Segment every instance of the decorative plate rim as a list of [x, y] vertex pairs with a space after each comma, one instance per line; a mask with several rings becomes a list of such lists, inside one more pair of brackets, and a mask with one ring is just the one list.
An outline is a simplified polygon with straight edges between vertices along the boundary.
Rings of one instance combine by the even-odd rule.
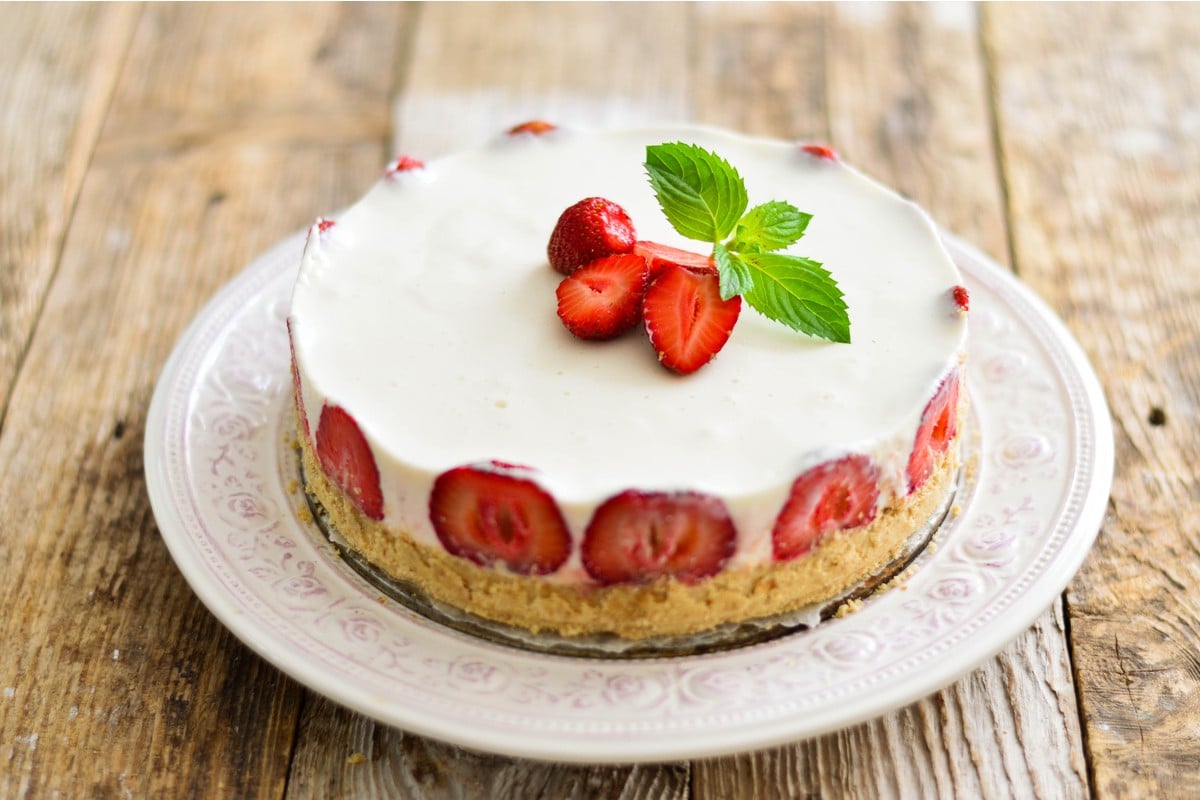
[[[758, 749], [825, 733], [881, 715], [942, 688], [990, 657], [1029, 626], [1064, 588], [1082, 563], [1100, 527], [1113, 477], [1113, 431], [1100, 385], [1080, 346], [1048, 307], [1018, 280], [962, 239], [942, 233], [973, 294], [967, 384], [983, 429], [975, 487], [935, 553], [923, 554], [909, 583], [914, 597], [894, 588], [871, 600], [858, 612], [803, 634], [728, 652], [641, 661], [607, 661], [534, 654], [475, 640], [421, 619], [398, 605], [376, 603], [378, 592], [338, 559], [315, 526], [301, 520], [302, 494], [289, 493], [278, 455], [289, 379], [282, 320], [304, 239], [299, 231], [263, 254], [218, 292], [185, 330], [161, 373], [150, 405], [145, 438], [147, 489], [162, 536], [181, 572], [210, 611], [249, 647], [307, 687], [379, 721], [474, 749], [533, 759], [581, 763], [626, 763], [679, 760]], [[223, 476], [197, 469], [207, 450], [215, 447], [242, 472]], [[330, 608], [289, 607], [295, 586], [324, 592]], [[263, 553], [309, 571], [275, 579]], [[381, 667], [379, 635], [401, 642]], [[339, 613], [342, 628], [322, 628]], [[243, 478], [271, 459], [264, 474]]]

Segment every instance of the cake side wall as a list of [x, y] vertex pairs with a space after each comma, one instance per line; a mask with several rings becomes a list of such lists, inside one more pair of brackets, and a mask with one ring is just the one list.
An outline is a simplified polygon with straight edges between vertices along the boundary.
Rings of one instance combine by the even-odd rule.
[[830, 600], [879, 572], [897, 558], [910, 538], [938, 510], [953, 487], [959, 464], [959, 438], [938, 458], [932, 477], [916, 492], [885, 507], [871, 524], [829, 535], [808, 554], [792, 561], [727, 570], [691, 586], [669, 577], [644, 585], [561, 584], [484, 567], [414, 540], [404, 532], [367, 518], [322, 472], [307, 436], [299, 435], [306, 488], [327, 512], [329, 524], [354, 550], [399, 581], [412, 584], [434, 598], [482, 617], [535, 632], [550, 631], [569, 636], [610, 633], [629, 639], [691, 634], [721, 625], [785, 613]]

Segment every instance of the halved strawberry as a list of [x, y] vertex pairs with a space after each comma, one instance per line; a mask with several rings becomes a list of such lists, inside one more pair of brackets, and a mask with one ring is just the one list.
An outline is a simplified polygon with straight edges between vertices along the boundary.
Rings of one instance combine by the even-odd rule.
[[952, 371], [943, 381], [924, 410], [907, 466], [908, 490], [910, 494], [919, 489], [931, 475], [934, 461], [948, 448], [958, 431], [959, 377], [957, 371]]
[[586, 530], [582, 547], [582, 562], [588, 574], [601, 583], [649, 583], [662, 576], [672, 576], [686, 583], [694, 583], [720, 572], [736, 550], [736, 532], [725, 503], [714, 497], [694, 492], [642, 492], [628, 490], [605, 501], [595, 512]]
[[371, 450], [359, 427], [350, 414], [340, 407], [326, 404], [322, 408], [316, 436], [316, 453], [323, 471], [351, 500], [365, 515], [374, 520], [382, 520], [384, 516], [379, 472]]
[[526, 134], [540, 135], [555, 130], [557, 126], [543, 120], [531, 120], [512, 127], [506, 132], [510, 135]]
[[425, 164], [420, 160], [407, 155], [400, 155], [390, 163], [386, 169], [386, 174], [393, 175], [424, 168]]
[[290, 366], [293, 383], [294, 399], [297, 414], [306, 440], [311, 441], [310, 428], [303, 401], [301, 381], [296, 361], [294, 344], [290, 317], [285, 320], [288, 335], [290, 356]]
[[556, 571], [570, 556], [571, 542], [566, 523], [554, 499], [526, 475], [529, 469], [494, 461], [451, 469], [436, 478], [429, 502], [431, 521], [442, 545], [452, 554], [485, 566], [500, 562], [517, 574], [542, 575]]
[[952, 288], [951, 293], [954, 304], [959, 313], [965, 315], [969, 310], [970, 305], [969, 298], [969, 293], [965, 286], [957, 285]]
[[548, 241], [547, 253], [550, 264], [557, 271], [567, 275], [596, 259], [611, 255], [630, 253], [636, 240], [636, 233], [628, 214], [618, 204], [600, 197], [589, 197], [567, 208], [560, 216]]
[[678, 374], [690, 374], [708, 363], [726, 343], [740, 314], [742, 296], [735, 296], [727, 300], [721, 300], [718, 275], [714, 272], [699, 271], [676, 265], [667, 265], [648, 287], [643, 304], [643, 318], [647, 332], [661, 363]]
[[801, 149], [808, 154], [824, 160], [836, 161], [838, 157], [836, 152], [831, 148], [822, 144], [810, 143], [802, 145]]
[[674, 265], [691, 268], [696, 271], [716, 273], [716, 267], [711, 257], [647, 240], [639, 240], [633, 244], [632, 252], [644, 258], [649, 266], [651, 281], [655, 278], [668, 266]]
[[580, 338], [590, 340], [605, 340], [614, 338], [635, 326], [640, 319], [642, 303], [648, 279], [647, 262], [639, 256], [626, 254], [598, 259], [580, 268], [561, 281], [556, 291], [558, 316], [570, 332]]
[[824, 536], [835, 531], [866, 525], [874, 519], [879, 491], [878, 470], [869, 457], [862, 454], [854, 454], [818, 465], [799, 476], [793, 484], [789, 497], [777, 518], [772, 533], [773, 554], [776, 561], [792, 560], [809, 552]]

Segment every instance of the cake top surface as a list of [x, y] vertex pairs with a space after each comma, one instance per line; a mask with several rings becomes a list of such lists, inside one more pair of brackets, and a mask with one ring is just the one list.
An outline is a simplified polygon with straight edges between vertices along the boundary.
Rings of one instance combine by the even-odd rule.
[[[812, 157], [792, 142], [751, 138], [710, 128], [678, 126], [611, 132], [558, 129], [546, 135], [504, 136], [484, 147], [430, 162], [425, 168], [386, 176], [327, 230], [310, 236], [292, 302], [293, 340], [308, 392], [342, 406], [354, 416], [379, 456], [433, 475], [462, 464], [491, 460], [527, 465], [561, 502], [590, 502], [626, 489], [693, 489], [736, 498], [789, 483], [806, 467], [849, 451], [894, 448], [901, 471], [923, 407], [963, 346], [966, 324], [948, 297], [961, 279], [923, 211], [841, 162]], [[576, 340], [555, 314], [555, 288], [562, 276], [547, 266], [546, 243], [561, 211], [586, 196], [603, 196], [626, 208], [641, 238], [696, 251], [702, 247], [675, 234], [659, 208], [643, 168], [646, 146], [675, 141], [695, 143], [729, 160], [743, 175], [753, 203], [784, 199], [813, 216], [804, 237], [787, 251], [823, 262], [844, 293], [851, 321], [851, 344], [835, 344], [798, 334], [744, 306], [730, 340], [714, 361], [689, 377], [664, 371], [646, 337], [633, 332], [605, 344]]]

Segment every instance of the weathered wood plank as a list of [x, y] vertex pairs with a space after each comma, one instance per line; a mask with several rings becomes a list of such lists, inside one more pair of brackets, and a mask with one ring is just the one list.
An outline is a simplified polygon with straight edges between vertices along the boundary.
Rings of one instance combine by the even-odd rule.
[[1004, 213], [979, 34], [976, 7], [965, 3], [944, 3], [925, 6], [860, 4], [838, 5], [827, 51], [831, 138], [846, 158], [869, 174], [917, 201], [947, 230], [962, 236], [1004, 263], [1008, 263]]
[[687, 87], [699, 121], [751, 134], [812, 141], [826, 141], [830, 138], [825, 64], [831, 16], [827, 7], [805, 4], [716, 4], [697, 4], [694, 8], [693, 69], [696, 75]]
[[147, 404], [158, 373], [181, 329], [219, 286], [274, 240], [361, 192], [383, 163], [392, 50], [402, 9], [380, 6], [246, 6], [144, 6], [69, 230], [56, 276], [13, 393], [0, 448], [0, 518], [6, 520], [0, 562], [0, 708], [0, 796], [156, 797], [279, 796], [284, 789], [302, 691], [232, 638], [191, 594], [158, 536], [145, 494], [141, 445]]
[[50, 6], [13, 4], [6, 7], [0, 33], [0, 329], [0, 427], [3, 421], [11, 388], [54, 271], [71, 210], [76, 198], [138, 13], [130, 6]]
[[[973, 6], [852, 5], [810, 10], [772, 7], [773, 17], [751, 9], [716, 7], [710, 10], [713, 41], [697, 42], [696, 52], [726, 56], [730, 47], [719, 40], [731, 30], [739, 31], [743, 41], [765, 44], [790, 25], [817, 32], [794, 47], [770, 47], [783, 64], [748, 55], [731, 64], [720, 60], [720, 73], [761, 77], [728, 83], [706, 102], [717, 109], [741, 103], [756, 109], [777, 105], [782, 94], [794, 94], [805, 110], [798, 120], [785, 115], [766, 120], [765, 125], [802, 125], [801, 130], [767, 128], [761, 132], [781, 136], [827, 138], [847, 160], [918, 201], [942, 224], [1004, 260], [1007, 238], [977, 20]], [[696, 797], [835, 797], [980, 796], [1077, 797], [1087, 793], [1082, 748], [1060, 609], [1054, 608], [1001, 655], [943, 692], [878, 720], [836, 734], [766, 752], [694, 765]]]
[[1200, 649], [1200, 467], [1200, 432], [1195, 423], [1200, 394], [1200, 271], [1194, 264], [1200, 245], [1200, 114], [1200, 9], [1192, 5], [1095, 5], [1086, 10], [1054, 5], [985, 7], [988, 50], [994, 63], [998, 118], [1017, 270], [1064, 318], [1098, 370], [1115, 421], [1117, 465], [1110, 510], [1096, 546], [1067, 594], [1069, 626], [1093, 783], [1098, 797], [1189, 796], [1200, 786], [1200, 675], [1196, 654]]
[[[1058, 689], [1051, 678], [1069, 671], [1060, 643], [1064, 635], [1061, 611], [1058, 606], [986, 667], [977, 670], [948, 689], [884, 717], [829, 736], [750, 755], [712, 760], [694, 765], [696, 798], [891, 797], [1083, 797], [1086, 793], [1083, 756], [1078, 744], [1073, 698]], [[1075, 728], [1075, 742], [1066, 731]]]
[[312, 698], [306, 707], [288, 797], [301, 798], [356, 797], [435, 798], [575, 798], [681, 799], [688, 796], [689, 771], [686, 764], [627, 767], [589, 767], [557, 766], [473, 752], [380, 725], [319, 698]]
[[685, 89], [688, 78], [687, 10], [667, 3], [576, 4], [506, 3], [501, 6], [434, 4], [424, 6], [419, 29], [414, 39], [408, 79], [396, 102], [395, 149], [428, 158], [481, 143], [513, 125], [534, 118], [569, 126], [606, 127], [691, 118]]

